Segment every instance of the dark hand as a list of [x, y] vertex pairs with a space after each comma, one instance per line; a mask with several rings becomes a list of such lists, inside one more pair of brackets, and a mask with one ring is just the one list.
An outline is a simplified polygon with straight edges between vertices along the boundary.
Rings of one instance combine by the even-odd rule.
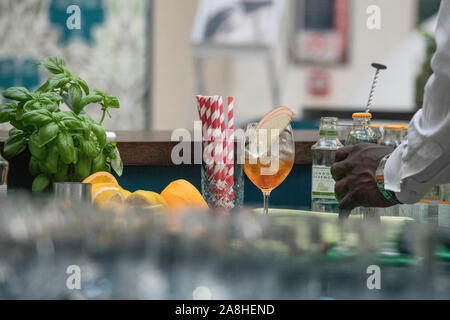
[[354, 146], [345, 147], [340, 149], [336, 152], [335, 162], [331, 168], [331, 173], [336, 182], [335, 187], [335, 194], [339, 202], [339, 208], [345, 210], [350, 210], [356, 207], [388, 207], [393, 205], [385, 199], [378, 189], [375, 178], [376, 170], [379, 162], [383, 156], [392, 152], [393, 148], [374, 144], [360, 143]]

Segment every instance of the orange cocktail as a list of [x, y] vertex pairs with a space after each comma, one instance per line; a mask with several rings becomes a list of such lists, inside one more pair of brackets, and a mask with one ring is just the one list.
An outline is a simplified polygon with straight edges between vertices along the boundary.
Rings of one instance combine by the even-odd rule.
[[[244, 170], [248, 178], [260, 189], [264, 192], [270, 192], [275, 188], [282, 183], [289, 174], [293, 166], [294, 162], [294, 158], [286, 159], [281, 158], [273, 160], [268, 163], [264, 163], [259, 159], [253, 159], [245, 158]], [[270, 174], [261, 174], [266, 171]], [[279, 163], [274, 163], [275, 160]], [[275, 170], [276, 166], [279, 169]]]

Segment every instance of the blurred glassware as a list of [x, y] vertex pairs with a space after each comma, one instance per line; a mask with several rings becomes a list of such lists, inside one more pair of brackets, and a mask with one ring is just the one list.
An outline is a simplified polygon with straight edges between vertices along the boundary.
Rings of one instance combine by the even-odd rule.
[[54, 195], [58, 198], [64, 200], [70, 200], [76, 202], [92, 202], [91, 195], [92, 186], [90, 183], [72, 182], [58, 182], [53, 184]]

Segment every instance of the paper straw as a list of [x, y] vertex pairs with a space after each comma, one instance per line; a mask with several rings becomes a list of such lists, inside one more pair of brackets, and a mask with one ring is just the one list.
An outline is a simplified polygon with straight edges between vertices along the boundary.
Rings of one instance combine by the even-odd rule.
[[227, 112], [228, 116], [227, 129], [227, 152], [226, 150], [227, 158], [227, 184], [230, 189], [229, 192], [230, 201], [234, 200], [234, 192], [233, 188], [234, 184], [234, 97], [228, 97], [228, 107]]

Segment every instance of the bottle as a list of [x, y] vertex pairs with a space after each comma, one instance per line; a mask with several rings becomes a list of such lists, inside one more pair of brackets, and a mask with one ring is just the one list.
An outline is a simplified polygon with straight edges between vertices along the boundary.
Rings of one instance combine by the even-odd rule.
[[[383, 127], [384, 131], [383, 138], [379, 141], [380, 145], [389, 146], [393, 148], [397, 148], [402, 142], [404, 137], [404, 125], [398, 125], [390, 124]], [[400, 216], [400, 205], [396, 205], [386, 208], [379, 209], [378, 211], [380, 215], [389, 216]], [[381, 173], [377, 173], [377, 177]], [[384, 169], [384, 164], [383, 167]]]
[[[372, 143], [377, 144], [378, 141], [375, 133], [370, 126], [370, 121], [372, 116], [371, 113], [353, 113], [352, 117], [353, 119], [353, 127], [346, 141], [346, 145], [354, 145], [358, 143]], [[362, 212], [362, 210], [367, 213], [367, 217], [372, 216], [376, 216], [377, 212], [376, 208], [366, 208], [362, 209], [359, 207], [352, 210], [351, 213], [358, 214]]]
[[338, 213], [338, 202], [335, 197], [334, 190], [335, 182], [331, 175], [330, 169], [335, 159], [335, 152], [343, 146], [338, 137], [337, 123], [339, 119], [332, 117], [323, 117], [321, 120], [319, 135], [320, 135], [319, 140], [311, 147], [312, 155], [312, 190], [311, 195], [312, 211], [327, 212], [331, 212]]
[[380, 125], [378, 124], [370, 124], [370, 127], [373, 131], [375, 135], [375, 139], [376, 138], [378, 143], [379, 143], [382, 137], [382, 134], [380, 129]]
[[346, 145], [354, 145], [361, 142], [368, 143], [378, 143], [377, 138], [375, 133], [370, 126], [370, 121], [372, 116], [371, 113], [355, 113], [352, 115], [353, 121], [353, 127], [349, 134], [349, 136], [346, 141]]
[[8, 161], [3, 158], [0, 153], [0, 171], [1, 175], [0, 180], [0, 197], [5, 197], [7, 193], [7, 179], [9, 167], [9, 165]]
[[402, 142], [404, 138], [405, 132], [402, 125], [385, 125], [384, 128], [384, 133], [383, 137], [380, 142], [381, 145], [390, 146], [394, 148], [397, 148]]

